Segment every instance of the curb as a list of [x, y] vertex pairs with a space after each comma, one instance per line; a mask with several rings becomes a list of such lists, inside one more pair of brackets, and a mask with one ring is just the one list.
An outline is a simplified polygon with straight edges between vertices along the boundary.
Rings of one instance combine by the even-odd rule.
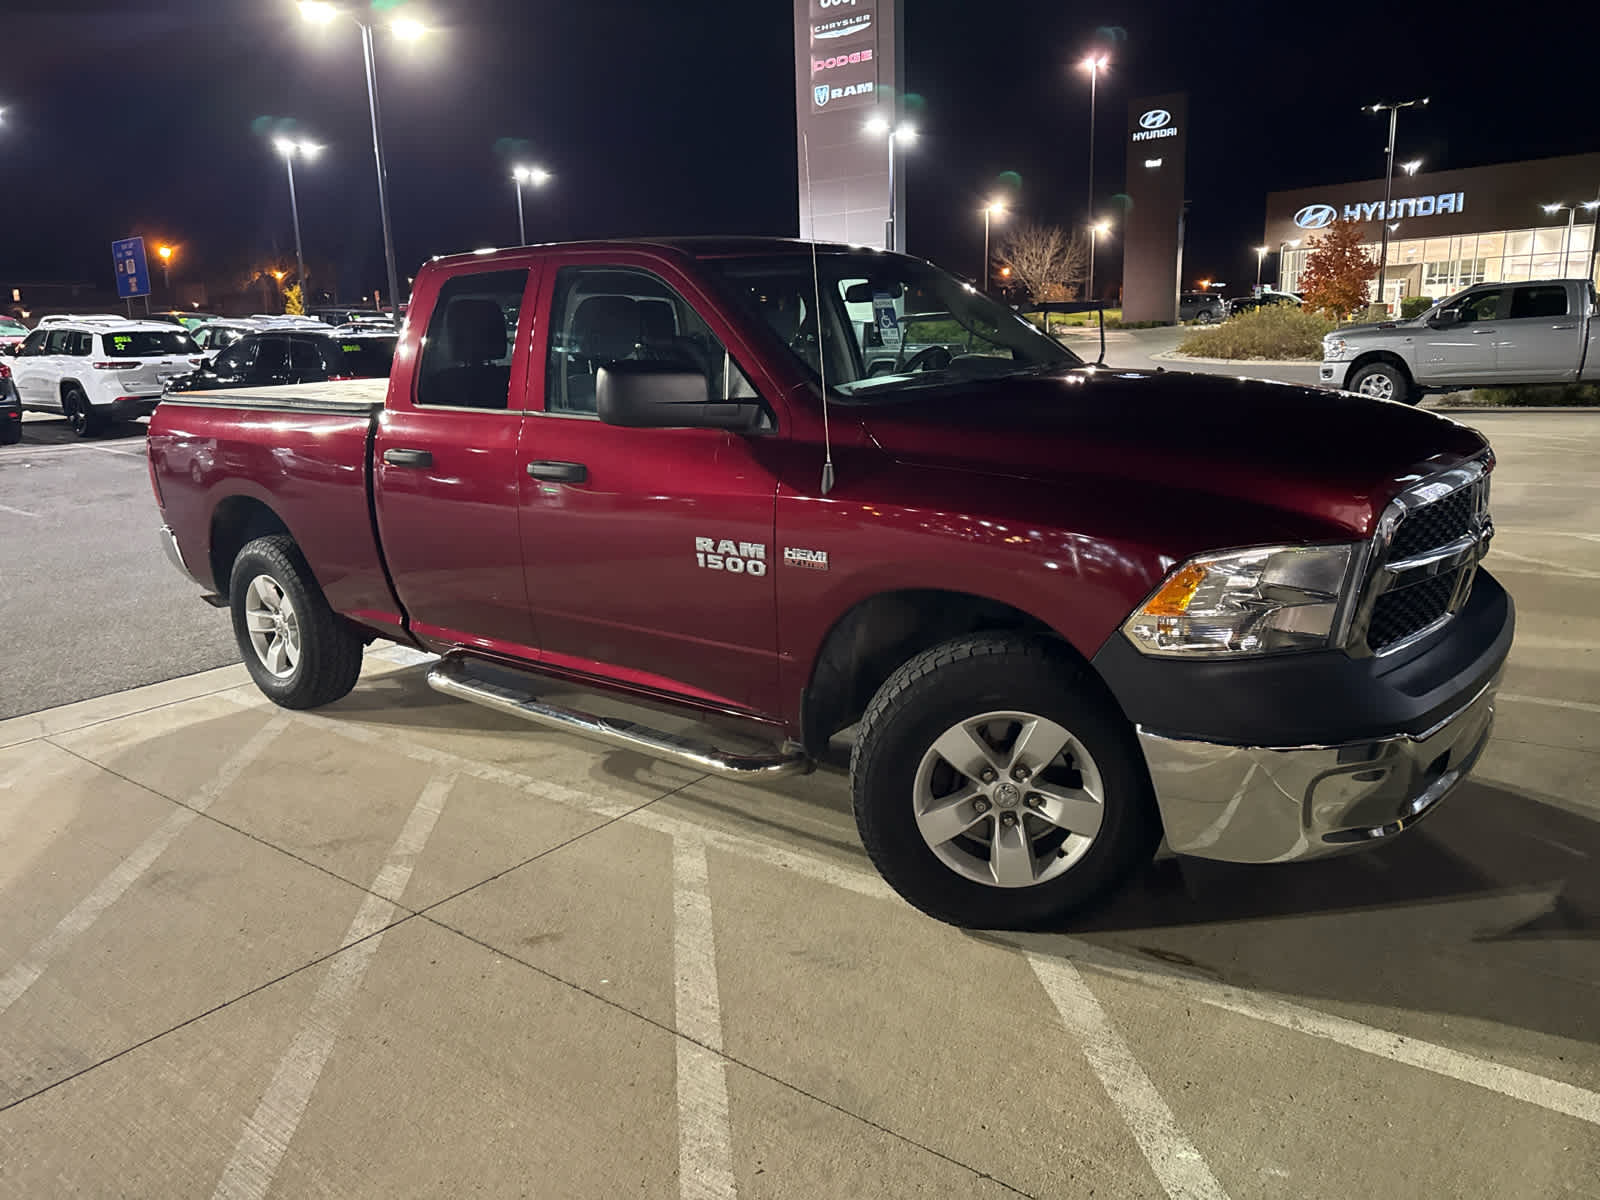
[[1224, 359], [1192, 356], [1182, 354], [1174, 350], [1148, 355], [1151, 360], [1169, 361], [1181, 363], [1195, 363], [1211, 365], [1230, 365], [1315, 368], [1321, 366], [1321, 360]]

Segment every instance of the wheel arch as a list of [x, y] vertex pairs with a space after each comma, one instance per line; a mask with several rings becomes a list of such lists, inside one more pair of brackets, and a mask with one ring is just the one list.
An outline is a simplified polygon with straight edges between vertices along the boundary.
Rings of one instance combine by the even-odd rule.
[[809, 753], [820, 756], [832, 735], [858, 720], [882, 684], [905, 662], [939, 643], [973, 633], [1013, 631], [1054, 640], [1093, 674], [1093, 669], [1068, 639], [1043, 619], [1008, 602], [968, 592], [930, 588], [909, 588], [879, 592], [860, 600], [840, 615], [828, 630], [813, 660], [801, 704], [801, 740]]
[[1344, 386], [1348, 389], [1353, 377], [1362, 369], [1380, 362], [1397, 367], [1404, 376], [1408, 389], [1414, 389], [1417, 385], [1411, 367], [1402, 356], [1395, 352], [1387, 350], [1374, 350], [1362, 353], [1349, 364], [1344, 379]]
[[213, 585], [216, 594], [224, 599], [229, 599], [229, 585], [234, 561], [245, 545], [256, 538], [280, 534], [295, 539], [292, 531], [272, 507], [257, 497], [235, 493], [220, 500], [212, 512], [208, 543], [208, 553]]

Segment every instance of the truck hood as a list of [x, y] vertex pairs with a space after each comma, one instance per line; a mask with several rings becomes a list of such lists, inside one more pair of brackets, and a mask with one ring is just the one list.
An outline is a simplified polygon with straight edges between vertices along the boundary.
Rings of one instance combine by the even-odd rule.
[[1419, 318], [1353, 325], [1336, 330], [1325, 337], [1360, 338], [1374, 335], [1385, 336], [1403, 332], [1408, 332], [1424, 326], [1424, 322]]
[[1384, 507], [1409, 481], [1483, 453], [1487, 444], [1475, 430], [1429, 412], [1336, 391], [1211, 375], [1085, 367], [1063, 371], [885, 393], [855, 407], [869, 436], [897, 461], [929, 467], [1043, 481], [1080, 493], [1087, 487], [1108, 505], [1120, 497], [1145, 510], [1158, 495], [1163, 506], [1225, 500], [1224, 508], [1274, 509], [1284, 518], [1271, 523], [1286, 535], [1309, 537], [1369, 536]]

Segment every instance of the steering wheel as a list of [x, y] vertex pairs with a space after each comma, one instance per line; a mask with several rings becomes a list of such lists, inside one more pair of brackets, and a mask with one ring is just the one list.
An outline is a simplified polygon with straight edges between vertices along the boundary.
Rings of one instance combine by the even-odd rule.
[[898, 368], [898, 372], [937, 371], [949, 367], [953, 360], [953, 355], [945, 346], [933, 345], [924, 348], [913, 355]]

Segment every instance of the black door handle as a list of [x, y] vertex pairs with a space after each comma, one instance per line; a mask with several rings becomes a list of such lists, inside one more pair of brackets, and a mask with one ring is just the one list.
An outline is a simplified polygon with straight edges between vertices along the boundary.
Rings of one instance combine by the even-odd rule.
[[431, 467], [434, 462], [430, 451], [411, 449], [391, 449], [384, 452], [383, 457], [384, 462], [390, 465], [401, 467]]
[[587, 478], [587, 470], [585, 465], [580, 463], [557, 461], [535, 461], [527, 464], [527, 474], [536, 479], [574, 483], [584, 482]]

